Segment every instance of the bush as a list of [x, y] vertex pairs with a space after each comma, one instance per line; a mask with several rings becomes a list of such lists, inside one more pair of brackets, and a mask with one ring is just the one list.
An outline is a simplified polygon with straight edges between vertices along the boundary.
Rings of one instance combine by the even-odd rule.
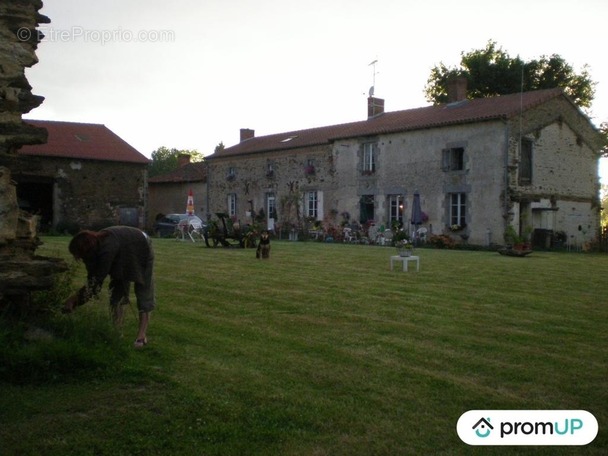
[[442, 249], [446, 248], [450, 249], [455, 248], [456, 244], [455, 240], [449, 236], [444, 234], [438, 235], [432, 235], [429, 237], [428, 244], [436, 248]]
[[57, 382], [83, 378], [93, 378], [115, 370], [126, 353], [118, 333], [109, 320], [100, 316], [83, 315], [78, 318], [63, 316], [56, 316], [38, 324], [10, 321], [0, 318], [0, 382], [20, 384], [35, 384]]
[[17, 383], [45, 383], [83, 377], [98, 376], [101, 372], [115, 369], [117, 362], [124, 354], [118, 331], [112, 324], [106, 314], [93, 314], [87, 311], [77, 315], [63, 315], [60, 311], [66, 299], [72, 292], [72, 283], [76, 268], [74, 261], [67, 271], [56, 275], [54, 285], [51, 289], [32, 293], [29, 306], [14, 306], [4, 309], [0, 317], [0, 382]]
[[36, 315], [46, 315], [59, 313], [65, 301], [72, 294], [72, 285], [77, 266], [74, 260], [68, 266], [68, 270], [62, 273], [56, 274], [53, 287], [48, 290], [33, 292], [31, 296], [31, 311]]

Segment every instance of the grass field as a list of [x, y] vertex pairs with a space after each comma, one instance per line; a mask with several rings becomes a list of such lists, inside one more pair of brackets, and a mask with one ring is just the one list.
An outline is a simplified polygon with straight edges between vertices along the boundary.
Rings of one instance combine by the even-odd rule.
[[[128, 313], [122, 336], [108, 327], [107, 293], [70, 315], [55, 318], [55, 340], [30, 342], [36, 366], [47, 373], [40, 378], [21, 365], [26, 380], [0, 382], [0, 455], [424, 455], [487, 454], [608, 455], [608, 315], [606, 278], [608, 255], [538, 252], [524, 258], [505, 257], [493, 252], [419, 249], [421, 272], [389, 271], [391, 248], [305, 242], [273, 242], [270, 261], [256, 260], [253, 249], [207, 249], [205, 245], [155, 239], [157, 308], [150, 323], [148, 346], [138, 352], [131, 347], [137, 330], [134, 303]], [[470, 409], [584, 409], [596, 416], [601, 430], [593, 443], [585, 447], [471, 447], [461, 442], [455, 430], [459, 415]], [[47, 237], [38, 254], [67, 257], [67, 237]], [[83, 266], [78, 267], [74, 288], [84, 282]]]

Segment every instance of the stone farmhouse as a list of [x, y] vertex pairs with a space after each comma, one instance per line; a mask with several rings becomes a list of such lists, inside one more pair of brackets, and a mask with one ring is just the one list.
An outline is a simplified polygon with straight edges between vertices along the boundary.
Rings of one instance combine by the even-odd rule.
[[44, 144], [22, 146], [18, 153], [23, 160], [12, 169], [12, 177], [17, 183], [17, 196], [22, 209], [40, 216], [40, 230], [74, 231], [78, 229], [97, 229], [117, 224], [144, 227], [147, 207], [147, 167], [150, 160], [143, 155], [103, 125], [97, 124], [37, 120], [26, 120], [27, 125], [45, 129], [48, 133], [48, 141]]
[[599, 225], [599, 189], [598, 162], [601, 146], [599, 133], [590, 121], [559, 88], [471, 100], [466, 100], [466, 87], [456, 86], [450, 103], [392, 112], [384, 112], [384, 99], [368, 97], [368, 118], [362, 121], [256, 137], [253, 129], [242, 129], [239, 143], [207, 157], [209, 213], [226, 212], [242, 223], [247, 223], [262, 210], [270, 228], [283, 230], [287, 227], [301, 229], [303, 221], [315, 220], [338, 226], [345, 222], [390, 227], [395, 221], [411, 232], [411, 209], [414, 193], [419, 193], [427, 234], [443, 234], [478, 245], [503, 244], [506, 229], [510, 224], [519, 234], [563, 232], [570, 242], [579, 244], [595, 238]]

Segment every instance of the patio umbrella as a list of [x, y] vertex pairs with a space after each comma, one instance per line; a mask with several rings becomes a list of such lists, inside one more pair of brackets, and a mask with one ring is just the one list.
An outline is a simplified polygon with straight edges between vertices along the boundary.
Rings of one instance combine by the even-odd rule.
[[187, 202], [187, 206], [186, 211], [189, 216], [193, 215], [194, 211], [193, 193], [191, 189], [189, 191]]
[[423, 223], [422, 213], [420, 199], [420, 195], [417, 190], [414, 192], [412, 206], [411, 223], [414, 227], [414, 233], [416, 233], [418, 225]]

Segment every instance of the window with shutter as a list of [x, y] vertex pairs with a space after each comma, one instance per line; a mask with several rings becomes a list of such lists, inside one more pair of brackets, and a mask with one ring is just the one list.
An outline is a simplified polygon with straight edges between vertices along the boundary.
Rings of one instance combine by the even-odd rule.
[[445, 149], [442, 152], [442, 171], [460, 171], [464, 169], [464, 148], [460, 147]]
[[530, 185], [532, 181], [532, 163], [533, 143], [530, 139], [523, 138], [521, 141], [520, 153], [519, 170], [519, 185]]

